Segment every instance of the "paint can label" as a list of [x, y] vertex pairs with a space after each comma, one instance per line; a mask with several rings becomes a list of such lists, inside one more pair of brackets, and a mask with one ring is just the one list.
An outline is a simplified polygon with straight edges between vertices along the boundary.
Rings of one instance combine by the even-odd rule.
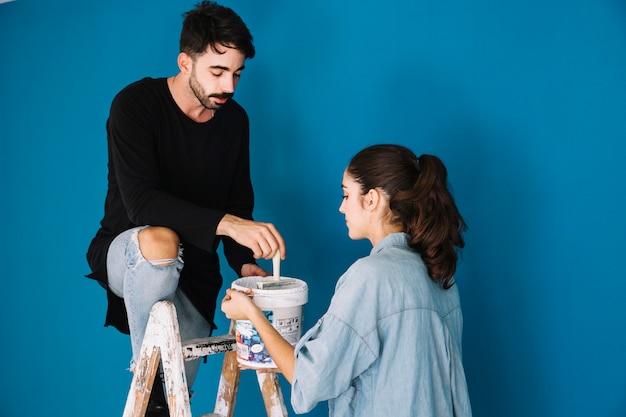
[[[258, 333], [250, 321], [246, 320], [238, 320], [236, 323], [236, 341], [237, 355], [239, 362], [254, 367], [275, 368], [276, 366], [266, 349]], [[301, 308], [282, 310], [291, 310], [290, 314], [278, 314], [273, 310], [262, 310], [267, 319], [290, 344], [295, 345], [301, 336], [302, 317], [301, 316]]]

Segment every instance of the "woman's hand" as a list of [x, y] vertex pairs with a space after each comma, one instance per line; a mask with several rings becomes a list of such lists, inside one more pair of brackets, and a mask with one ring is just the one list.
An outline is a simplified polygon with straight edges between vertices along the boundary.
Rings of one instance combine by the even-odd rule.
[[252, 300], [253, 290], [249, 288], [245, 292], [227, 288], [225, 298], [222, 300], [221, 309], [227, 317], [232, 320], [249, 320], [252, 314], [257, 307]]

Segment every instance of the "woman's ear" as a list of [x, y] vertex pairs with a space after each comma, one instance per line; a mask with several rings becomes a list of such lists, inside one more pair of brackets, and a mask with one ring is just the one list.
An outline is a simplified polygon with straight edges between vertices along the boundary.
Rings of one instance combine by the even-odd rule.
[[370, 211], [374, 211], [378, 208], [381, 201], [381, 192], [377, 189], [370, 189], [364, 197], [364, 206], [366, 210]]

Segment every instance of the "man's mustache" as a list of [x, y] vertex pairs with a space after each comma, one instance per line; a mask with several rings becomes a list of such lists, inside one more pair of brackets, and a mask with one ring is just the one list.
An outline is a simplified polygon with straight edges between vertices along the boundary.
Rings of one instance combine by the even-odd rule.
[[209, 96], [212, 97], [223, 99], [229, 99], [233, 97], [234, 95], [234, 93], [224, 93], [220, 94], [213, 94]]

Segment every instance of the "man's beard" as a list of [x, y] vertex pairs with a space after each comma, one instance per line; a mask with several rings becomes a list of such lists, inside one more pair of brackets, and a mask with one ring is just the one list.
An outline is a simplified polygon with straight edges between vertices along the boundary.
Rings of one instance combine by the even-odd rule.
[[189, 80], [189, 85], [191, 89], [195, 96], [198, 100], [206, 109], [213, 110], [219, 110], [223, 104], [218, 103], [214, 102], [211, 98], [216, 98], [229, 99], [233, 97], [233, 93], [210, 94], [206, 94], [202, 86], [198, 83], [194, 72]]

